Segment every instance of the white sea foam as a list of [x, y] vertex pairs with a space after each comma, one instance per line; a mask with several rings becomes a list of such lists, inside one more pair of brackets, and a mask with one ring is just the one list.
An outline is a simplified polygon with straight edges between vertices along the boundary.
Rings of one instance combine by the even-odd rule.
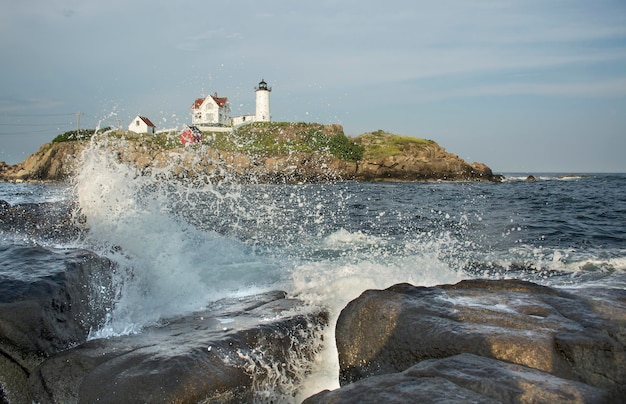
[[592, 175], [582, 174], [570, 174], [548, 173], [530, 173], [526, 174], [516, 173], [512, 173], [510, 174], [504, 174], [503, 182], [508, 182], [527, 181], [529, 177], [533, 177], [539, 181], [565, 181], [578, 180], [588, 178]]
[[[440, 260], [438, 248], [448, 240], [432, 241], [431, 245], [418, 253], [409, 253], [416, 248], [411, 242], [406, 245], [406, 255], [386, 256], [382, 254], [376, 254], [369, 259], [367, 252], [357, 253], [357, 259], [351, 254], [342, 255], [338, 258], [304, 263], [294, 268], [292, 272], [294, 292], [297, 296], [313, 304], [328, 308], [330, 314], [330, 325], [325, 329], [324, 341], [335, 341], [335, 324], [341, 310], [352, 300], [368, 289], [384, 289], [398, 283], [408, 283], [421, 286], [431, 286], [444, 283], [455, 283], [463, 279], [464, 274]], [[326, 344], [314, 366], [311, 374], [307, 376], [297, 398], [303, 399], [323, 389], [333, 389], [339, 387], [338, 375], [339, 367], [337, 351], [334, 344]], [[334, 241], [335, 248], [343, 247], [350, 251], [359, 251], [356, 245], [371, 246], [381, 242], [375, 237], [369, 238], [359, 232], [351, 233], [343, 229], [328, 237], [327, 241]], [[341, 240], [340, 245], [335, 242]]]
[[[554, 275], [548, 271], [590, 272], [589, 268], [609, 271], [626, 268], [623, 258], [600, 260], [566, 248], [545, 248], [517, 241], [507, 250], [484, 251], [471, 231], [488, 225], [481, 218], [489, 212], [455, 212], [443, 207], [419, 209], [414, 206], [395, 213], [382, 203], [350, 207], [354, 197], [346, 188], [336, 187], [330, 192], [322, 186], [242, 186], [223, 178], [207, 177], [190, 183], [173, 177], [167, 168], [142, 173], [117, 162], [116, 156], [95, 145], [87, 151], [74, 191], [81, 213], [90, 229], [87, 244], [117, 262], [115, 306], [111, 307], [105, 327], [92, 333], [92, 338], [133, 333], [164, 318], [202, 309], [207, 303], [224, 297], [245, 295], [271, 289], [281, 289], [313, 306], [328, 309], [331, 323], [323, 332], [323, 352], [310, 363], [295, 367], [308, 374], [301, 385], [281, 388], [289, 395], [297, 391], [297, 401], [325, 388], [338, 388], [338, 358], [333, 342], [335, 321], [346, 304], [367, 289], [381, 289], [403, 282], [424, 286], [456, 282], [471, 276], [505, 278], [516, 264], [531, 277], [536, 270], [540, 279]], [[521, 239], [524, 227], [512, 223], [499, 237]], [[424, 198], [441, 191], [431, 185], [422, 189]], [[270, 366], [253, 355], [248, 358], [251, 366]], [[358, 218], [344, 218], [351, 207]], [[290, 383], [277, 373], [275, 383]], [[462, 271], [475, 265], [476, 272]], [[393, 219], [392, 229], [385, 227]]]
[[[289, 194], [273, 195], [281, 188], [257, 187], [254, 195], [246, 195], [246, 188], [222, 183], [218, 188], [209, 179], [191, 184], [170, 179], [163, 182], [164, 170], [149, 176], [117, 162], [113, 155], [96, 145], [86, 152], [83, 167], [76, 180], [75, 192], [81, 213], [90, 229], [88, 242], [117, 263], [116, 284], [117, 301], [111, 308], [106, 326], [92, 332], [91, 339], [139, 332], [144, 327], [165, 318], [201, 309], [209, 302], [220, 298], [280, 288], [311, 305], [328, 309], [331, 323], [323, 332], [324, 349], [312, 363], [296, 367], [302, 369], [303, 385], [278, 388], [297, 392], [298, 400], [323, 389], [338, 387], [338, 364], [334, 338], [334, 325], [341, 309], [365, 290], [386, 288], [396, 283], [407, 282], [417, 285], [430, 285], [458, 282], [465, 275], [441, 259], [441, 252], [456, 241], [448, 234], [438, 237], [421, 233], [400, 243], [381, 236], [329, 226], [346, 204], [350, 196], [335, 195], [332, 204], [337, 210], [329, 209], [323, 189], [306, 196], [304, 187], [294, 187]], [[265, 366], [255, 359], [250, 357], [250, 366]], [[277, 374], [276, 383], [289, 383]]]
[[131, 168], [115, 162], [107, 152], [94, 148], [86, 153], [84, 166], [76, 180], [75, 194], [90, 231], [88, 241], [117, 263], [116, 283], [118, 300], [110, 312], [105, 328], [93, 333], [93, 338], [135, 332], [166, 317], [201, 309], [210, 301], [241, 292], [247, 288], [258, 291], [276, 278], [270, 274], [277, 269], [275, 262], [251, 253], [249, 248], [239, 240], [193, 226], [174, 211], [170, 200], [171, 184], [161, 183], [153, 176], [140, 176]]

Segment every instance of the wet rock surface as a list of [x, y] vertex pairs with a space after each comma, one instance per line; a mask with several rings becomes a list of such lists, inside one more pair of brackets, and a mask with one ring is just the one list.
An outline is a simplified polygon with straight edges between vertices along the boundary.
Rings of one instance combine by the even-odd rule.
[[[369, 386], [377, 380], [368, 381], [372, 376], [396, 375], [401, 381], [408, 377], [431, 377], [426, 373], [406, 372], [416, 365], [440, 366], [430, 362], [467, 354], [503, 363], [488, 366], [501, 367], [511, 363], [541, 372], [556, 379], [534, 395], [548, 394], [551, 386], [567, 386], [578, 383], [587, 386], [575, 401], [595, 402], [626, 397], [626, 290], [593, 288], [568, 290], [545, 287], [529, 282], [513, 280], [467, 280], [454, 285], [445, 285], [427, 288], [401, 284], [382, 290], [369, 290], [353, 301], [342, 312], [337, 322], [336, 336], [340, 365], [340, 384], [349, 391], [364, 383]], [[492, 384], [493, 370], [485, 371], [483, 377], [473, 376], [474, 381], [459, 384], [453, 370], [436, 376], [497, 400], [516, 401], [473, 388], [477, 385]], [[420, 399], [418, 392], [408, 394], [405, 382], [396, 386], [386, 378], [385, 388], [378, 389], [378, 398], [407, 393], [410, 398]], [[333, 393], [312, 402], [345, 402], [331, 397], [344, 393]], [[508, 371], [522, 382], [526, 371]], [[520, 395], [530, 394], [528, 388], [518, 386]], [[569, 387], [563, 387], [562, 398], [572, 394]]]
[[171, 320], [166, 324], [149, 328], [136, 335], [88, 341], [80, 346], [51, 356], [33, 371], [29, 379], [29, 389], [34, 398], [43, 402], [164, 402], [251, 402], [264, 394], [264, 389], [280, 392], [288, 397], [296, 392], [288, 389], [305, 373], [293, 367], [294, 363], [302, 364], [316, 355], [315, 328], [326, 322], [325, 313], [285, 314], [299, 307], [299, 302], [285, 298], [285, 294], [279, 291], [238, 299], [221, 301], [207, 311]]
[[[37, 311], [46, 312], [43, 308], [27, 304], [28, 314], [19, 301], [11, 305], [4, 304], [0, 314], [0, 397], [10, 403], [145, 402], [251, 402], [266, 394], [290, 397], [297, 393], [295, 389], [320, 346], [319, 332], [328, 319], [325, 312], [303, 312], [300, 301], [287, 299], [285, 292], [275, 291], [251, 296], [217, 301], [204, 311], [173, 319], [145, 329], [138, 334], [85, 341], [87, 333], [68, 335], [67, 339], [50, 342], [41, 335], [70, 332], [62, 329], [60, 320], [56, 330], [46, 330], [37, 322], [43, 315], [31, 321]], [[6, 324], [20, 327], [20, 333], [13, 332]]]
[[[56, 250], [35, 245], [11, 245], [0, 250], [3, 265], [0, 274], [0, 402], [19, 403], [133, 402], [250, 402], [268, 393], [292, 397], [321, 345], [320, 330], [327, 322], [327, 314], [321, 311], [309, 312], [299, 300], [288, 299], [285, 292], [277, 291], [216, 301], [200, 312], [165, 320], [134, 335], [88, 340], [91, 331], [103, 328], [107, 310], [113, 305], [111, 278], [116, 267], [109, 260], [88, 251], [77, 249]], [[24, 263], [17, 271], [11, 263], [12, 257]]]
[[304, 404], [339, 403], [380, 403], [384, 399], [384, 403], [430, 402], [463, 403], [471, 402], [490, 403], [517, 402], [571, 402], [598, 403], [608, 401], [607, 391], [578, 382], [559, 378], [547, 373], [523, 366], [470, 354], [462, 354], [442, 359], [434, 359], [423, 361], [403, 372], [369, 377], [343, 387], [334, 391], [323, 391], [305, 400]]
[[[110, 290], [113, 264], [107, 259], [82, 249], [66, 249], [58, 250], [28, 245], [13, 245], [1, 247], [0, 290], [0, 391], [8, 402], [31, 402], [27, 382], [30, 372], [50, 355], [85, 341], [91, 329], [96, 329], [104, 323], [105, 308], [110, 306], [111, 296], [103, 291]], [[17, 272], [11, 268], [17, 268], [13, 261], [23, 263]]]

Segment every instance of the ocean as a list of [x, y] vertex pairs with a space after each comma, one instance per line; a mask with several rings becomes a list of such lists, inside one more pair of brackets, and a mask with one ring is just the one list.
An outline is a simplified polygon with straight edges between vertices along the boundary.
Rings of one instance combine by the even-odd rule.
[[44, 234], [0, 227], [0, 283], [27, 277], [42, 277], [59, 270], [59, 265], [35, 268], [29, 264], [34, 251], [44, 249], [55, 253], [83, 249], [111, 259], [119, 265], [114, 277], [114, 300], [107, 309], [106, 324], [90, 331], [91, 340], [141, 332], [144, 328], [170, 318], [200, 310], [216, 300], [282, 289], [290, 296], [330, 311], [331, 324], [325, 332], [325, 349], [315, 359], [314, 370], [297, 389], [301, 398], [325, 388], [338, 388], [338, 364], [334, 347], [334, 322], [343, 306], [369, 288], [382, 289], [401, 282], [427, 286], [455, 282], [470, 278], [518, 278], [552, 286], [583, 287], [593, 285], [625, 288], [626, 254], [626, 174], [579, 174], [531, 173], [537, 181], [525, 181], [529, 173], [508, 173], [502, 183], [467, 182], [369, 183], [345, 182], [314, 184], [238, 184], [221, 175], [215, 177], [181, 178], [164, 169], [141, 174], [94, 150], [87, 155], [81, 173], [70, 183], [0, 183], [0, 198], [13, 206], [20, 204], [45, 208], [49, 215], [68, 210], [82, 231], [69, 234]]

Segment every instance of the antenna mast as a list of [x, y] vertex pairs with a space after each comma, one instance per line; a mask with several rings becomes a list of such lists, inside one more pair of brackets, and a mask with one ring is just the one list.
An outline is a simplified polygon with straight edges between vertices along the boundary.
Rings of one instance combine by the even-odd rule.
[[77, 133], [76, 138], [77, 140], [80, 139], [80, 118], [83, 114], [84, 113], [78, 112], [76, 113], [77, 119]]

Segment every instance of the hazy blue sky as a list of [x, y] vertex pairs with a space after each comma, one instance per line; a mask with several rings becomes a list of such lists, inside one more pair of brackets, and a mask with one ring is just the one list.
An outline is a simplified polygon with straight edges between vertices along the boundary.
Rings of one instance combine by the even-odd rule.
[[464, 159], [487, 163], [494, 171], [626, 172], [626, 0], [504, 0], [316, 1], [268, 0], [210, 1], [183, 0], [175, 2], [132, 0], [0, 0], [0, 159], [12, 164], [22, 160], [57, 135], [77, 127], [77, 111], [82, 113], [80, 127], [127, 125], [136, 114], [146, 115], [161, 129], [191, 123], [190, 106], [195, 98], [215, 92], [228, 97], [235, 114], [254, 113], [254, 87], [263, 77], [271, 87], [271, 112], [274, 121], [300, 121], [343, 124], [347, 136], [380, 129], [395, 133], [431, 139]]

